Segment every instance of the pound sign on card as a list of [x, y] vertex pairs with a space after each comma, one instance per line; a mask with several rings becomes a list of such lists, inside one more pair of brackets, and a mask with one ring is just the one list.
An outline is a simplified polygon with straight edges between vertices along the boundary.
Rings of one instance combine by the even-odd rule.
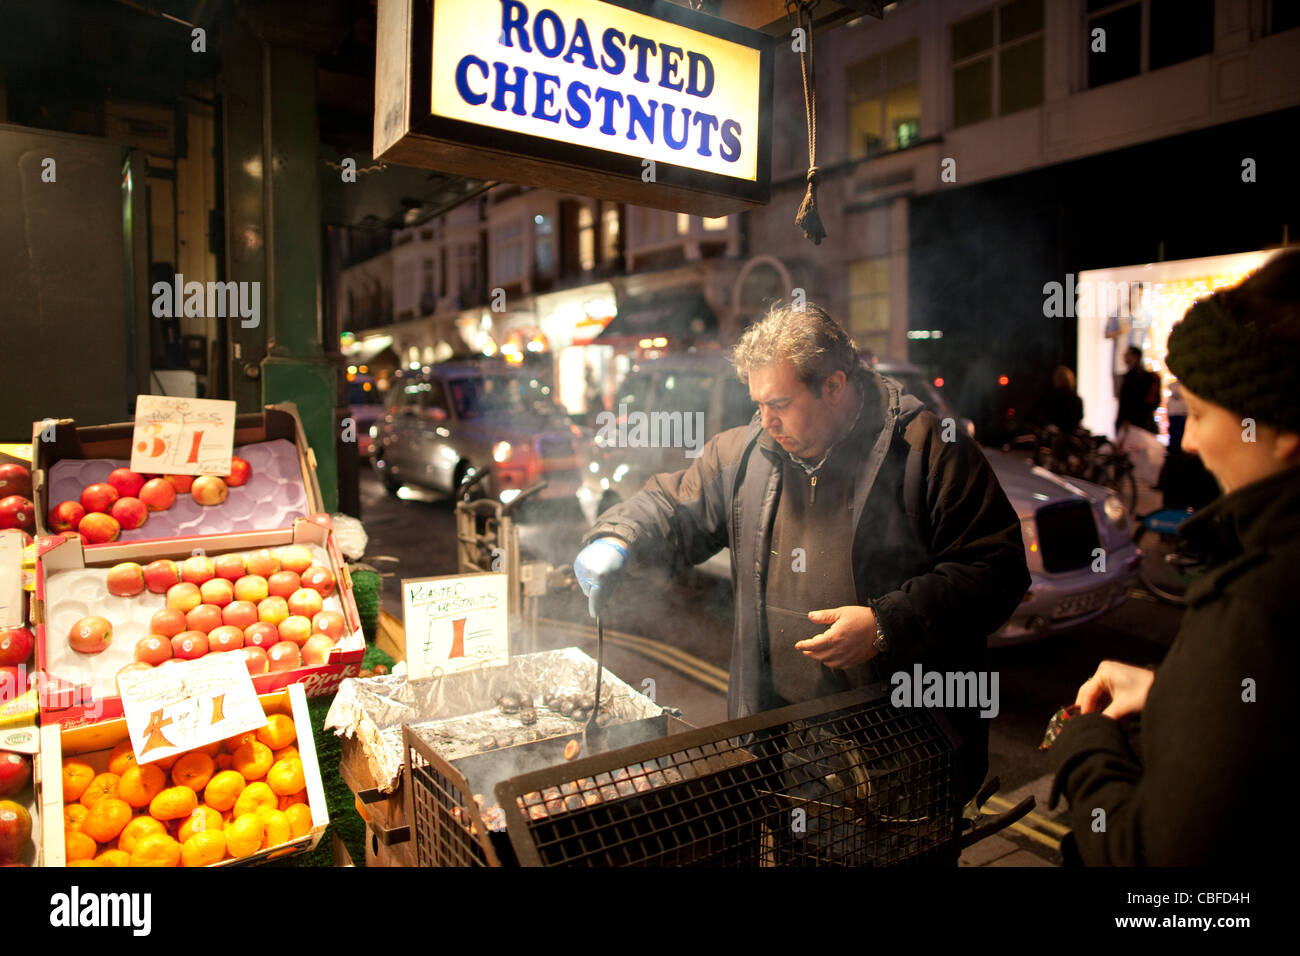
[[161, 747], [175, 747], [173, 743], [167, 739], [163, 732], [162, 728], [173, 723], [172, 718], [163, 718], [163, 711], [154, 711], [144, 732], [147, 738], [143, 749], [142, 754]]

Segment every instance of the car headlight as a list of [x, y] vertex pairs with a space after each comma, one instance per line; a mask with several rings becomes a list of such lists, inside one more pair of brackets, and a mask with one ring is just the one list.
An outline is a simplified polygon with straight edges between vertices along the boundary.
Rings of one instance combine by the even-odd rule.
[[1123, 527], [1127, 521], [1127, 510], [1123, 504], [1117, 496], [1111, 495], [1106, 498], [1103, 504], [1103, 511], [1108, 520], [1118, 527]]
[[501, 441], [494, 446], [493, 453], [493, 458], [497, 463], [501, 463], [507, 460], [511, 453], [512, 447], [509, 442]]
[[372, 440], [376, 439], [378, 435], [378, 429], [377, 425], [372, 425], [369, 429], [369, 435]]

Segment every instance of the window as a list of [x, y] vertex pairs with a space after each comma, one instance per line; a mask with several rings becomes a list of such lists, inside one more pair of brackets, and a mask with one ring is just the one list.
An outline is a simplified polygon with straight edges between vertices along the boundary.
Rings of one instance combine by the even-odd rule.
[[920, 136], [920, 104], [918, 74], [918, 42], [912, 40], [884, 53], [853, 65], [849, 70], [849, 98], [850, 156], [856, 159], [912, 145]]
[[432, 314], [436, 309], [436, 297], [434, 291], [435, 286], [434, 275], [434, 260], [426, 257], [423, 261], [423, 274], [422, 287], [419, 299], [420, 312], [422, 316]]
[[618, 258], [620, 241], [620, 220], [618, 207], [614, 205], [606, 205], [601, 215], [601, 260], [605, 263], [612, 263]]
[[689, 214], [681, 213], [676, 214], [676, 231], [677, 235], [685, 235], [689, 233], [690, 229], [690, 218]]
[[538, 275], [550, 276], [554, 274], [555, 269], [554, 258], [554, 217], [549, 215], [538, 214], [534, 215], [535, 271]]
[[889, 256], [851, 262], [849, 277], [850, 309], [850, 332], [859, 348], [869, 348], [879, 355], [888, 354], [890, 325], [889, 278]]
[[497, 226], [493, 230], [491, 273], [493, 283], [504, 284], [516, 281], [523, 277], [525, 269], [524, 227], [522, 221], [516, 219]]
[[579, 207], [578, 214], [578, 245], [580, 268], [584, 271], [590, 271], [595, 268], [596, 260], [596, 243], [594, 218], [591, 209], [584, 204]]
[[1214, 39], [1214, 0], [1086, 0], [1085, 37], [1088, 53], [1088, 87], [1093, 88], [1179, 63], [1212, 52]]
[[702, 223], [705, 231], [723, 231], [727, 229], [728, 223], [728, 216], [724, 216], [713, 218], [703, 218]]
[[459, 243], [455, 248], [456, 254], [456, 268], [457, 290], [460, 297], [466, 301], [473, 301], [478, 295], [480, 282], [478, 260], [479, 249], [477, 242]]
[[1013, 0], [954, 24], [951, 29], [953, 101], [953, 126], [958, 127], [1017, 112], [1040, 105], [1043, 99], [1043, 0]]

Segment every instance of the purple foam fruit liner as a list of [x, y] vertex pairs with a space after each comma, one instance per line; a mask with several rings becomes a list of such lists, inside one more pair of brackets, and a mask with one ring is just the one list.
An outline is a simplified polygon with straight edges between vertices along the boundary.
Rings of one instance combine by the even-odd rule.
[[[233, 452], [250, 463], [252, 476], [243, 486], [230, 488], [226, 502], [215, 506], [200, 506], [188, 493], [178, 494], [172, 508], [159, 512], [152, 512], [141, 528], [122, 531], [118, 540], [124, 542], [196, 535], [264, 530], [289, 527], [296, 518], [308, 516], [308, 498], [295, 444], [285, 438], [236, 447]], [[105, 481], [115, 468], [129, 467], [129, 460], [99, 459], [63, 459], [50, 467], [48, 508], [66, 500], [79, 501], [82, 490], [88, 485]]]

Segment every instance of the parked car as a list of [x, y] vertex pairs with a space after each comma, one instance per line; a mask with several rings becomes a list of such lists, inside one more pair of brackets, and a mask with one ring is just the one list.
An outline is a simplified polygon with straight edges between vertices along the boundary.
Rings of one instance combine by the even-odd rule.
[[[1137, 577], [1140, 554], [1132, 540], [1132, 516], [1110, 489], [1080, 481], [1069, 481], [998, 449], [982, 449], [1020, 519], [1032, 585], [1010, 620], [988, 640], [991, 647], [1038, 639], [1092, 621], [1124, 601]], [[749, 423], [757, 409], [721, 352], [667, 357], [635, 365], [617, 392], [615, 415], [703, 412], [705, 439], [725, 429]], [[627, 447], [625, 443], [602, 441], [599, 432], [588, 450], [578, 501], [588, 526], [606, 509], [641, 489], [652, 474], [686, 468], [690, 461], [682, 447]], [[880, 361], [874, 370], [895, 380], [943, 418], [952, 417], [956, 427], [971, 435], [974, 429], [926, 379], [920, 369], [905, 363]], [[725, 549], [696, 568], [707, 574], [731, 578], [730, 549]]]
[[477, 362], [451, 362], [399, 374], [389, 393], [393, 400], [383, 420], [374, 428], [373, 468], [388, 491], [395, 495], [404, 484], [453, 496], [463, 482], [489, 466], [493, 472], [476, 486], [477, 492], [509, 501], [543, 477], [549, 485], [538, 497], [572, 499], [578, 488], [577, 448], [588, 439], [586, 433], [571, 423], [537, 379], [506, 366]]
[[373, 450], [372, 430], [384, 416], [383, 398], [377, 388], [373, 378], [369, 374], [351, 373], [348, 383], [349, 416], [353, 422], [359, 455], [364, 458], [370, 458]]

